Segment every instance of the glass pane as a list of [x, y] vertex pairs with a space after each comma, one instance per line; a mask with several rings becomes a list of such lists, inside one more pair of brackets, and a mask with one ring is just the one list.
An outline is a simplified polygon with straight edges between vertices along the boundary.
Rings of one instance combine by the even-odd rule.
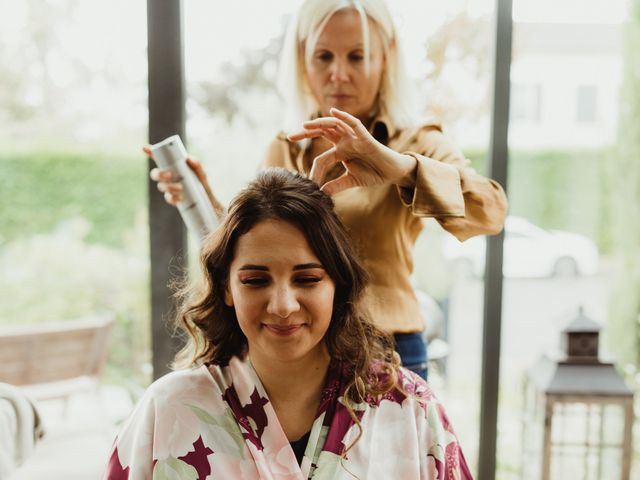
[[589, 420], [588, 414], [589, 410], [589, 405], [583, 404], [571, 404], [557, 403], [554, 408], [552, 430], [552, 443], [557, 444], [587, 444], [587, 427]]
[[[626, 106], [638, 104], [640, 84], [632, 71], [637, 65], [637, 42], [627, 35], [634, 10], [637, 30], [637, 0], [558, 1], [545, 0], [537, 2], [514, 1], [513, 58], [511, 77], [513, 91], [509, 136], [510, 157], [508, 190], [510, 213], [505, 227], [504, 260], [504, 285], [498, 463], [501, 468], [498, 478], [518, 478], [504, 465], [518, 465], [522, 450], [512, 421], [523, 402], [518, 386], [527, 371], [543, 353], [554, 357], [561, 353], [561, 332], [583, 307], [586, 315], [602, 327], [598, 341], [601, 360], [615, 359], [620, 372], [629, 372], [625, 379], [637, 390], [637, 342], [627, 337], [638, 331], [631, 318], [639, 318], [637, 309], [640, 287], [637, 276], [640, 171], [637, 166], [640, 146], [637, 142], [638, 108]], [[607, 428], [618, 430], [617, 420], [600, 422], [597, 405], [582, 422], [566, 410], [564, 419], [554, 424], [554, 440], [594, 445], [603, 432], [608, 442], [612, 437]], [[583, 478], [572, 468], [584, 468], [593, 473], [596, 453], [576, 447], [564, 453], [575, 464], [555, 473], [560, 478]], [[607, 471], [601, 478], [617, 478]]]
[[190, 152], [201, 160], [209, 175], [209, 180], [216, 195], [226, 204], [249, 180], [253, 179], [267, 147], [277, 132], [281, 121], [281, 105], [275, 86], [278, 59], [286, 24], [299, 1], [293, 0], [274, 2], [224, 3], [195, 0], [184, 3], [185, 26], [185, 64], [187, 84], [187, 111], [188, 115], [187, 134]]
[[[434, 220], [430, 219], [418, 239], [414, 255], [416, 288], [430, 297], [440, 308], [440, 312], [426, 309], [430, 382], [444, 402], [462, 445], [472, 473], [477, 469], [481, 375], [480, 370], [485, 251], [485, 237], [479, 236], [461, 242], [447, 232]], [[489, 107], [487, 95], [491, 79], [490, 64], [492, 37], [493, 2], [421, 2], [419, 9], [414, 1], [405, 11], [404, 22], [410, 22], [423, 37], [416, 37], [412, 43], [416, 45], [427, 44], [426, 80], [424, 84], [427, 112], [442, 120], [445, 133], [458, 144], [477, 171], [486, 175], [485, 155], [489, 137]], [[433, 28], [421, 28], [419, 23], [434, 22]]]
[[[72, 320], [113, 314], [114, 322], [107, 338], [109, 349], [105, 372], [92, 372], [103, 385], [97, 392], [75, 378], [82, 387], [75, 393], [67, 383], [39, 390], [35, 396], [47, 434], [13, 479], [99, 478], [105, 464], [117, 424], [127, 415], [138, 393], [149, 381], [149, 327], [147, 195], [147, 160], [141, 152], [147, 129], [146, 86], [146, 14], [144, 2], [76, 0], [3, 2], [0, 18], [0, 187], [4, 200], [0, 201], [0, 338], [7, 329], [23, 329], [33, 342], [37, 336], [34, 330], [70, 328]], [[77, 331], [48, 341], [45, 348], [62, 353], [74, 369], [93, 364], [100, 341], [91, 347], [70, 343]], [[23, 365], [34, 362], [40, 372], [62, 381], [66, 374], [44, 355], [45, 349], [22, 350], [16, 361]], [[64, 398], [45, 399], [58, 391]], [[4, 374], [0, 364], [0, 383]]]
[[608, 446], [616, 446], [621, 445], [624, 433], [624, 408], [620, 405], [606, 405], [604, 408], [604, 421], [602, 427], [602, 433], [603, 443]]
[[600, 466], [600, 478], [604, 480], [610, 478], [614, 479], [621, 478], [622, 456], [622, 451], [618, 448], [604, 448], [602, 455], [602, 462]]
[[[216, 194], [226, 204], [247, 181], [253, 178], [267, 146], [282, 128], [282, 105], [275, 88], [278, 57], [285, 25], [300, 1], [227, 3], [223, 4], [194, 0], [185, 3], [186, 47], [188, 94], [188, 129], [189, 149], [203, 161]], [[422, 113], [442, 120], [446, 132], [461, 148], [483, 174], [489, 133], [488, 91], [491, 74], [489, 64], [492, 37], [491, 26], [494, 5], [492, 1], [470, 2], [459, 1], [447, 2], [402, 0], [387, 2], [401, 31], [409, 72], [417, 91]], [[415, 285], [426, 312], [431, 361], [431, 381], [442, 398], [460, 438], [469, 463], [475, 470], [478, 434], [482, 308], [484, 239], [478, 238], [464, 244], [470, 250], [459, 253], [454, 250], [461, 244], [434, 222], [428, 220], [414, 251]]]

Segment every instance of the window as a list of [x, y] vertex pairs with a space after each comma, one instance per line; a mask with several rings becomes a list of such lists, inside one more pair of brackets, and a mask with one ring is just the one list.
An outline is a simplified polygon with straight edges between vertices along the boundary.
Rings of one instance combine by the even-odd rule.
[[598, 93], [596, 85], [580, 85], [577, 89], [576, 116], [576, 121], [582, 123], [592, 123], [596, 121], [598, 116], [597, 105], [597, 95]]

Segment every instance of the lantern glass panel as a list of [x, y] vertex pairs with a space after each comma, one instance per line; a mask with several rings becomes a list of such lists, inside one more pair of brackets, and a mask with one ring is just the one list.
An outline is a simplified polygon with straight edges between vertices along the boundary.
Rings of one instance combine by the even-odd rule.
[[588, 443], [592, 445], [600, 445], [602, 441], [603, 413], [603, 406], [598, 404], [587, 405], [587, 417], [586, 421], [587, 425], [587, 435], [585, 438]]
[[622, 453], [621, 448], [615, 447], [608, 447], [603, 449], [602, 458], [602, 466], [601, 468], [602, 472], [601, 479], [607, 479], [609, 478], [614, 479], [621, 478], [622, 472], [621, 470], [622, 466], [621, 462], [622, 458]]
[[580, 445], [556, 445], [552, 447], [551, 464], [551, 480], [573, 478], [584, 478], [584, 459], [585, 455], [584, 446]]
[[586, 480], [600, 480], [621, 478], [622, 440], [624, 422], [623, 407], [616, 404], [584, 403], [559, 403], [554, 406], [552, 423], [551, 480], [578, 478]]
[[587, 438], [590, 425], [590, 412], [589, 405], [581, 403], [573, 403], [569, 404], [563, 403], [555, 403], [553, 414], [552, 444], [569, 444], [584, 443]]
[[607, 462], [603, 462], [602, 457], [602, 451], [597, 447], [586, 445], [571, 444], [573, 445], [557, 445], [552, 448], [551, 471], [551, 480], [579, 479], [588, 480], [605, 480], [619, 478], [619, 463], [611, 462], [613, 457], [609, 456]]
[[532, 479], [541, 477], [541, 464], [540, 460], [543, 455], [542, 451], [544, 428], [544, 396], [542, 396], [531, 382], [525, 382], [525, 405], [523, 423], [522, 446], [522, 462], [520, 466], [520, 479]]
[[618, 446], [622, 444], [624, 432], [624, 409], [622, 405], [614, 404], [604, 405], [603, 424], [603, 443], [608, 446], [614, 445]]

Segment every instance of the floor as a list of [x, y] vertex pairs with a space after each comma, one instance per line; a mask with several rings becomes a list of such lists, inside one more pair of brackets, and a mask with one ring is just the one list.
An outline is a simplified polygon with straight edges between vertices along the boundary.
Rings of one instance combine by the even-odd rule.
[[77, 394], [71, 397], [66, 407], [61, 400], [41, 402], [39, 406], [47, 434], [37, 445], [34, 454], [13, 475], [10, 480], [81, 480], [100, 479], [104, 470], [112, 443], [117, 432], [118, 426], [128, 415], [132, 408], [132, 402], [125, 390], [111, 386], [103, 386], [98, 394]]

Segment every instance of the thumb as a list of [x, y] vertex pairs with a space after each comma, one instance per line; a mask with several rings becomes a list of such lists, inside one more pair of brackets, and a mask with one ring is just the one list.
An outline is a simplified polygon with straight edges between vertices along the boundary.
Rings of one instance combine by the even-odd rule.
[[204, 170], [201, 163], [197, 159], [193, 157], [187, 157], [187, 164], [196, 175], [200, 181], [200, 182], [204, 184], [206, 182], [207, 178], [206, 172]]

